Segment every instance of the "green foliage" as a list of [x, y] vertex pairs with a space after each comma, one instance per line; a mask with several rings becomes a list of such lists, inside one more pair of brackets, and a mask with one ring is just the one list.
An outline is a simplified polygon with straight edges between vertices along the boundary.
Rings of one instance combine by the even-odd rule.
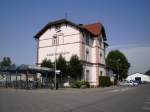
[[56, 59], [56, 66], [57, 70], [60, 70], [62, 74], [63, 77], [67, 76], [67, 63], [64, 57], [63, 58], [61, 54], [58, 59], [57, 61]]
[[80, 81], [74, 81], [72, 85], [73, 88], [80, 88], [84, 86], [84, 87], [89, 88], [89, 86], [90, 86], [88, 81], [82, 81], [84, 80]]
[[116, 79], [118, 76], [118, 71], [119, 73], [119, 79], [121, 79], [121, 80], [127, 77], [129, 66], [130, 68], [130, 65], [127, 59], [123, 53], [118, 50], [112, 50], [114, 51], [110, 51], [108, 55], [107, 54], [106, 63], [107, 67], [112, 70], [116, 75], [117, 73]]
[[109, 87], [111, 84], [110, 77], [106, 76], [100, 76], [99, 79], [99, 86], [102, 87]]
[[77, 55], [73, 55], [70, 60], [70, 62], [68, 68], [69, 74], [71, 77], [72, 78], [77, 79], [81, 79], [82, 74], [83, 72], [83, 68], [82, 64], [78, 58], [78, 56]]
[[150, 70], [149, 70], [145, 72], [145, 75], [149, 75], [150, 77]]
[[46, 59], [46, 58], [42, 61], [41, 66], [41, 67], [45, 67], [52, 68], [53, 67], [52, 63], [50, 59]]
[[12, 63], [10, 58], [8, 57], [3, 57], [2, 61], [1, 62], [1, 66], [7, 67], [11, 66], [11, 62]]

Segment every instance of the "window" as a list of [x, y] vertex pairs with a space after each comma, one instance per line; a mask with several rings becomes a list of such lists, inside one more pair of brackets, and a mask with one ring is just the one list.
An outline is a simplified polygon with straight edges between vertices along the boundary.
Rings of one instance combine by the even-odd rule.
[[56, 25], [55, 28], [56, 31], [59, 31], [60, 29], [60, 25]]
[[90, 41], [90, 36], [88, 35], [86, 35], [86, 44], [89, 45], [90, 44], [89, 39]]
[[100, 63], [103, 63], [102, 60], [103, 62], [102, 57], [103, 59], [102, 55], [103, 56], [101, 52], [100, 54]]
[[90, 50], [86, 49], [86, 61], [89, 61], [89, 51]]
[[52, 45], [57, 45], [58, 44], [58, 40], [57, 36], [53, 36], [52, 43]]
[[57, 43], [62, 44], [64, 43], [64, 36], [63, 35], [59, 35], [59, 42]]
[[85, 80], [88, 81], [89, 81], [89, 70], [86, 70], [86, 75]]
[[103, 71], [100, 71], [100, 76], [103, 76]]
[[100, 37], [99, 42], [101, 48], [102, 46], [102, 39]]

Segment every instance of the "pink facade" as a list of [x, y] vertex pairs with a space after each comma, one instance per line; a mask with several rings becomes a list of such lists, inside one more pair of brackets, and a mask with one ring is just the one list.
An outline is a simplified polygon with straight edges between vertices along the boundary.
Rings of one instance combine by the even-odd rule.
[[56, 55], [57, 59], [60, 54], [68, 61], [69, 61], [71, 56], [76, 54], [83, 63], [84, 72], [83, 76], [83, 80], [86, 80], [90, 82], [90, 85], [97, 86], [99, 81], [98, 82], [98, 77], [101, 75], [106, 75], [105, 56], [105, 49], [107, 45], [106, 42], [106, 37], [104, 28], [102, 24], [98, 23], [86, 25], [80, 25], [76, 24], [64, 19], [60, 20], [48, 23], [35, 37], [37, 41], [37, 64], [38, 62], [39, 66], [43, 59], [48, 58], [46, 59], [51, 59], [52, 62], [54, 62], [55, 58]]

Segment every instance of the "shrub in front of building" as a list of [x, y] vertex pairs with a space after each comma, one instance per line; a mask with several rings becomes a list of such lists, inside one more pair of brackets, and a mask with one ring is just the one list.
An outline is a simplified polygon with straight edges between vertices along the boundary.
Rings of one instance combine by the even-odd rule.
[[71, 87], [76, 88], [89, 88], [89, 86], [90, 86], [88, 81], [84, 81], [83, 80], [79, 81], [74, 81], [71, 86]]
[[109, 87], [111, 84], [110, 77], [106, 76], [99, 76], [99, 86], [102, 87]]

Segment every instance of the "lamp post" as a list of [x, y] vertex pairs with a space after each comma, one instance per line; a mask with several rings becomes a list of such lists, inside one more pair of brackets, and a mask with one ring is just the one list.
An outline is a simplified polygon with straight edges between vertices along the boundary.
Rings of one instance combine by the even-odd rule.
[[[57, 46], [56, 44], [55, 46], [55, 80], [54, 78], [55, 82], [54, 80], [55, 85], [55, 89], [58, 89], [56, 87], [56, 83], [57, 79], [56, 78], [56, 54], [57, 50]], [[55, 37], [56, 43], [57, 44], [57, 34]]]
[[56, 36], [54, 36], [55, 42], [56, 43], [55, 46], [55, 80], [54, 78], [55, 82], [55, 90], [58, 88], [56, 87], [57, 81], [57, 77], [56, 74], [57, 76], [56, 72], [57, 68], [56, 62], [57, 56], [56, 52], [57, 54], [57, 45], [58, 41], [57, 43], [58, 34], [57, 33], [61, 31], [60, 29], [57, 29], [56, 32]]
[[120, 59], [117, 59], [117, 65], [118, 77], [117, 76], [118, 80], [118, 84], [119, 82], [119, 65]]

